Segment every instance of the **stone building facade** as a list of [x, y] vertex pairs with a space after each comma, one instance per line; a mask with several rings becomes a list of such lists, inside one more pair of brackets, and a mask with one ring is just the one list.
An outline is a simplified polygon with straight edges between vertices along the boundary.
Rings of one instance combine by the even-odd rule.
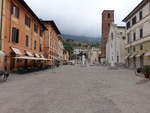
[[116, 24], [112, 23], [110, 26], [109, 37], [107, 41], [106, 48], [106, 60], [109, 65], [113, 66], [117, 66], [124, 65], [125, 63], [125, 57], [126, 53], [125, 49], [126, 41], [127, 43], [126, 38], [125, 27], [123, 26], [117, 26]]
[[127, 17], [125, 17], [123, 21], [126, 23], [126, 27], [127, 31], [126, 30], [126, 35], [128, 42], [126, 46], [126, 50], [128, 54], [126, 55], [126, 59], [127, 65], [128, 67], [133, 68], [143, 67], [145, 65], [150, 65], [150, 1], [148, 0], [143, 0]]

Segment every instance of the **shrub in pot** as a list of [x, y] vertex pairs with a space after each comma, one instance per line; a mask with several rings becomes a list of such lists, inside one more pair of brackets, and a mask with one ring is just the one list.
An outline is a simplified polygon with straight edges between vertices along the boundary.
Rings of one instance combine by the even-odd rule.
[[150, 66], [144, 66], [142, 72], [144, 73], [145, 77], [146, 78], [150, 78]]

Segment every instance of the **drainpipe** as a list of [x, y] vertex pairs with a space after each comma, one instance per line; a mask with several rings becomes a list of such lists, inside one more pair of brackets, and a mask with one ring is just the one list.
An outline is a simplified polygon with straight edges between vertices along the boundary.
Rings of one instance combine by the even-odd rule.
[[1, 9], [1, 13], [0, 11], [1, 15], [1, 19], [0, 22], [1, 20], [0, 29], [0, 50], [2, 50], [2, 27], [3, 23], [2, 25], [3, 19], [3, 2], [4, 4], [3, 0], [2, 0]]

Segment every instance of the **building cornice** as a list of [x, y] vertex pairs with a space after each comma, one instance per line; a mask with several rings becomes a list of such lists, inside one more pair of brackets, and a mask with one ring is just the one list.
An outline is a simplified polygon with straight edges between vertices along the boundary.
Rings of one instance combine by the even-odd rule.
[[123, 19], [123, 22], [126, 22], [133, 16], [142, 8], [150, 1], [148, 0], [144, 0], [136, 6], [135, 9], [132, 10], [130, 14], [129, 12], [129, 15]]

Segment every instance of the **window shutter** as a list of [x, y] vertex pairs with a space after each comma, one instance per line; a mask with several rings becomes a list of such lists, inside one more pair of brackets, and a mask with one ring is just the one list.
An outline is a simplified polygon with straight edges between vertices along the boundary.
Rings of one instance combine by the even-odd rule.
[[17, 18], [19, 18], [20, 11], [18, 7], [17, 8]]
[[16, 43], [20, 42], [19, 41], [19, 29], [16, 29]]
[[12, 42], [15, 42], [16, 32], [16, 30], [13, 26], [12, 31]]
[[14, 4], [11, 4], [11, 8], [10, 11], [11, 9], [11, 14], [13, 14], [13, 10]]

